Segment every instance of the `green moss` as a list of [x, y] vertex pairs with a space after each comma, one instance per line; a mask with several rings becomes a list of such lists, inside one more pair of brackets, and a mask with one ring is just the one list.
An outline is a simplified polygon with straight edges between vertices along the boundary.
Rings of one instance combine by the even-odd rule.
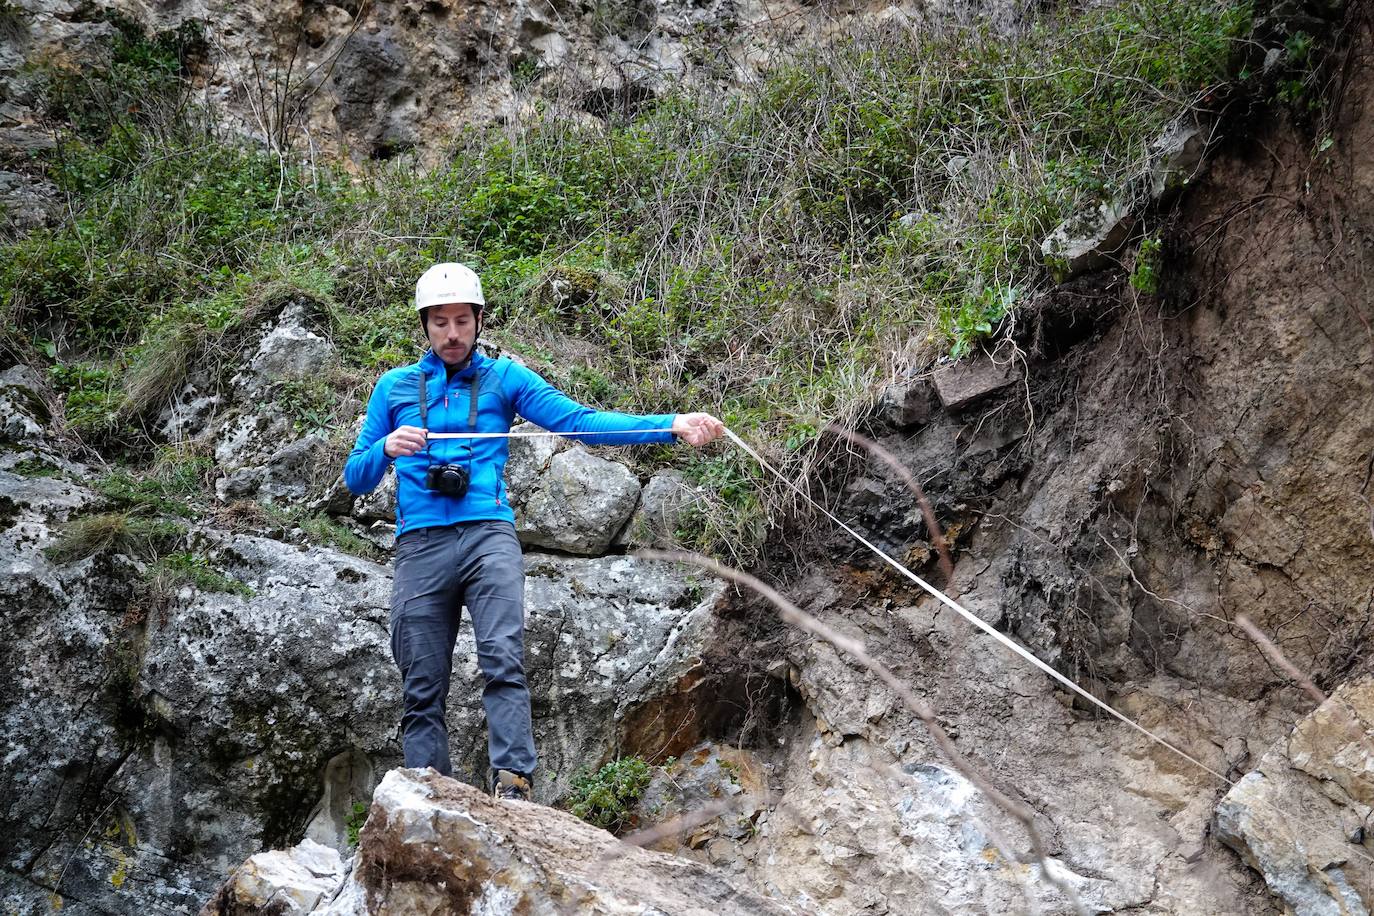
[[40, 457], [29, 457], [19, 461], [11, 468], [12, 472], [24, 477], [37, 478], [49, 478], [61, 475], [61, 469], [55, 465]]

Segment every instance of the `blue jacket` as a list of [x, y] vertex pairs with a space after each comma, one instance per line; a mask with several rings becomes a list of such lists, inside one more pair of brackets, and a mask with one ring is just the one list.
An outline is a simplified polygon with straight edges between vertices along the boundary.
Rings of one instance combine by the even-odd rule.
[[[422, 428], [419, 407], [419, 372], [426, 373], [429, 429], [434, 432], [467, 432], [472, 374], [480, 373], [477, 428], [478, 432], [509, 432], [516, 414], [548, 430], [575, 432], [624, 431], [624, 435], [597, 435], [587, 440], [596, 444], [629, 444], [671, 442], [674, 414], [640, 416], [592, 410], [573, 401], [529, 369], [504, 358], [492, 359], [475, 351], [468, 365], [448, 379], [444, 364], [431, 350], [418, 363], [388, 371], [379, 380], [369, 400], [365, 421], [343, 471], [347, 487], [357, 495], [374, 490], [393, 461], [384, 453], [385, 438], [402, 424]], [[510, 441], [505, 438], [431, 440], [427, 451], [394, 459], [398, 481], [396, 532], [477, 520], [514, 520], [503, 479]], [[457, 464], [467, 469], [470, 480], [466, 494], [459, 500], [425, 488], [426, 468], [432, 464]]]

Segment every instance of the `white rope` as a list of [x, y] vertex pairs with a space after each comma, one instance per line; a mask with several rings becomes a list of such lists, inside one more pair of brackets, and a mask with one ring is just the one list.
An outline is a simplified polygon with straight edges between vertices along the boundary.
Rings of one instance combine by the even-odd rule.
[[[815, 508], [900, 573], [979, 629], [1023, 659], [1090, 703], [1149, 739], [1229, 786], [1235, 786], [1236, 782], [1205, 764], [1175, 745], [1100, 699], [968, 610], [942, 591], [924, 580], [815, 501], [794, 482], [785, 476], [731, 430], [725, 427], [724, 433], [731, 441]], [[660, 431], [666, 430], [624, 430], [577, 432], [537, 430], [516, 432], [429, 433], [428, 437], [434, 439], [530, 438], [547, 436], [577, 437]], [[1257, 802], [1292, 821], [1293, 817], [1286, 811], [1269, 801], [1256, 798]], [[1371, 857], [1356, 851], [1363, 858], [1374, 861]]]
[[899, 572], [985, 633], [1069, 689], [1117, 719], [1206, 772], [1229, 785], [1235, 785], [1233, 781], [1101, 700], [1058, 671], [1025, 648], [966, 609], [939, 589], [924, 580], [820, 505], [774, 467], [732, 431], [727, 428], [724, 433], [738, 446], [822, 513]]

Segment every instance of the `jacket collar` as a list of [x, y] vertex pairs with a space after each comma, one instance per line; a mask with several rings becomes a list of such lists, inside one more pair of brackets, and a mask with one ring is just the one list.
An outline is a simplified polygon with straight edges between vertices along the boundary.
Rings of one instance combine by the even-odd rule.
[[[418, 364], [428, 377], [435, 378], [447, 382], [447, 367], [439, 357], [431, 350], [427, 350]], [[455, 377], [461, 379], [467, 379], [471, 377], [472, 372], [483, 369], [491, 360], [481, 352], [479, 344], [474, 349], [466, 365], [455, 373]]]

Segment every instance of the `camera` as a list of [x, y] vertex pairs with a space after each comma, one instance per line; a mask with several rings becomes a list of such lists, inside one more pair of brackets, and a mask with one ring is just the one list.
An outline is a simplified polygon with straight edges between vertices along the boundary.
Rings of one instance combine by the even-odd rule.
[[469, 475], [463, 467], [455, 465], [431, 465], [426, 469], [425, 482], [426, 488], [454, 498], [462, 498], [468, 489], [469, 481]]

